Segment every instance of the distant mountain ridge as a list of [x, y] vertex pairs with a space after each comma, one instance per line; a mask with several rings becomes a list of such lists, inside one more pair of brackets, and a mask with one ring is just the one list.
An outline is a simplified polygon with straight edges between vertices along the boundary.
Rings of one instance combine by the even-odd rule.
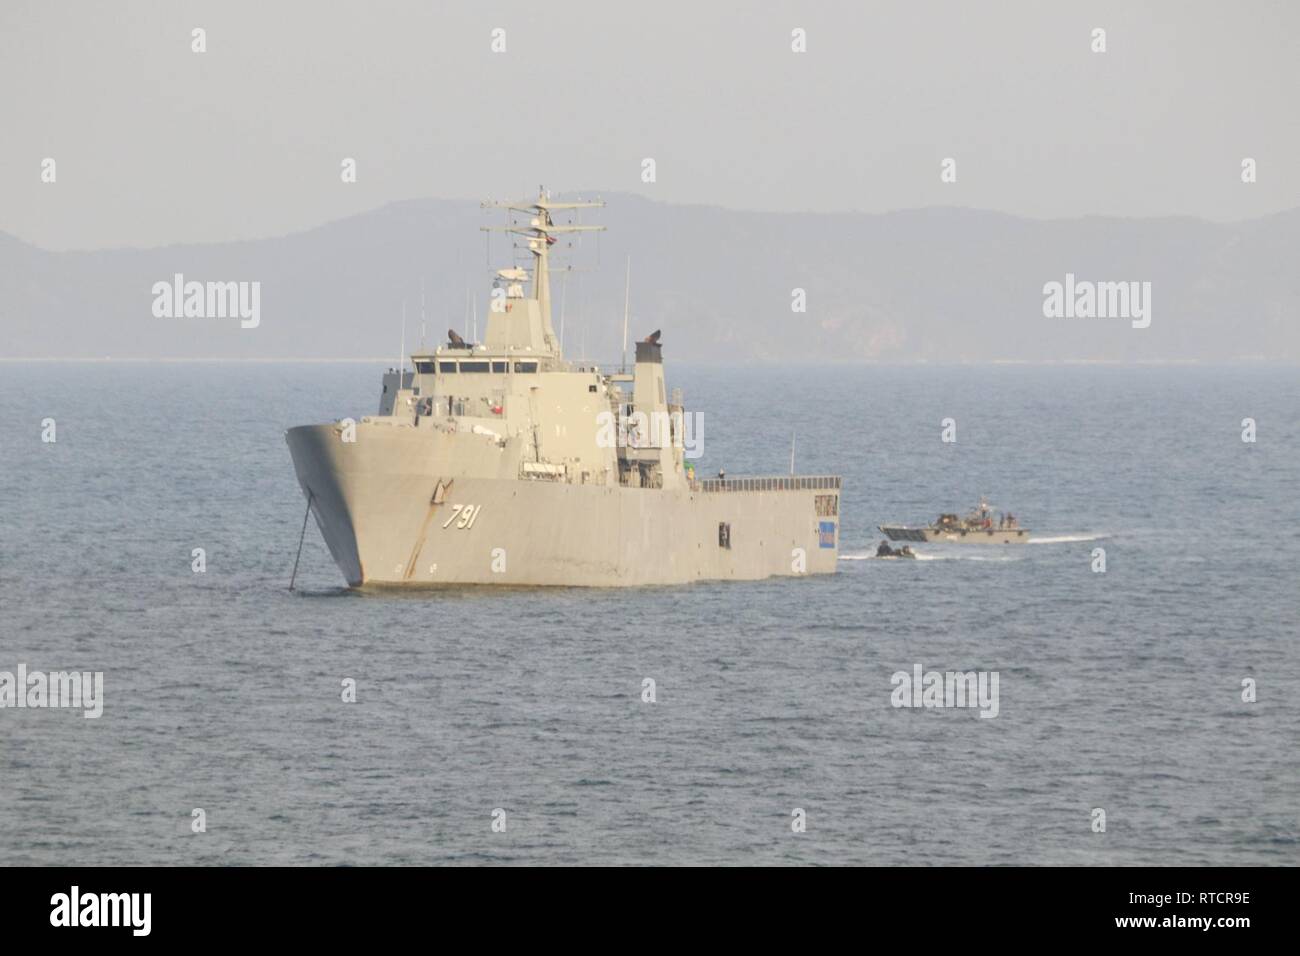
[[[625, 257], [632, 256], [630, 338], [661, 328], [672, 360], [780, 362], [1203, 361], [1258, 360], [1300, 362], [1300, 268], [1300, 209], [1242, 223], [1218, 224], [1189, 218], [1033, 220], [978, 210], [935, 208], [879, 214], [788, 214], [662, 204], [631, 195], [607, 195], [608, 206], [584, 217], [609, 228], [567, 257], [581, 270], [553, 277], [557, 330], [563, 298], [566, 354], [612, 362], [621, 352]], [[398, 355], [404, 297], [408, 348], [420, 342], [420, 283], [424, 279], [427, 343], [443, 341], [447, 327], [464, 328], [469, 296], [476, 294], [481, 336], [492, 269], [511, 264], [506, 241], [494, 235], [490, 264], [479, 227], [502, 219], [467, 201], [412, 199], [281, 238], [147, 249], [48, 252], [0, 233], [0, 358], [338, 358]], [[1149, 281], [1152, 285], [1152, 325], [1136, 330], [1124, 319], [1044, 318], [1042, 287], [1069, 274], [1091, 281]], [[237, 319], [154, 317], [152, 286], [179, 273], [189, 281], [260, 282], [260, 325], [244, 330]], [[794, 289], [805, 290], [807, 312], [792, 311]]]

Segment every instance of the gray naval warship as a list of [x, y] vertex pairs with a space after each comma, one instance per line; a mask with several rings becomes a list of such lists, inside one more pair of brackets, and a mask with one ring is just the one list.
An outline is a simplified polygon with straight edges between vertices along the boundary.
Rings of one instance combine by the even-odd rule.
[[471, 343], [450, 330], [446, 345], [414, 352], [383, 376], [378, 415], [291, 428], [285, 436], [307, 506], [348, 585], [482, 585], [629, 586], [826, 573], [837, 570], [840, 481], [839, 476], [696, 477], [684, 438], [690, 423], [677, 390], [667, 393], [658, 331], [636, 343], [633, 369], [608, 373], [591, 364], [565, 360], [552, 325], [548, 254], [558, 236], [603, 226], [555, 223], [552, 215], [604, 202], [552, 202], [544, 189], [536, 201], [482, 204], [507, 210], [504, 229], [531, 258], [496, 272], [483, 343]]
[[933, 542], [937, 541], [984, 544], [1017, 543], [1027, 543], [1030, 538], [1029, 530], [1021, 526], [1018, 519], [1010, 513], [1000, 513], [995, 521], [993, 510], [986, 499], [981, 498], [979, 504], [961, 519], [954, 513], [941, 514], [935, 522], [923, 527], [912, 527], [901, 525], [882, 525], [878, 527], [891, 541]]

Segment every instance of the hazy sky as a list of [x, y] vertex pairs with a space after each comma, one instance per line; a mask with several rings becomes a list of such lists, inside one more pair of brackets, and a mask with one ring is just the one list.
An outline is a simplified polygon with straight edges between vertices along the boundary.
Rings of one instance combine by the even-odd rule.
[[[2, 0], [0, 27], [0, 230], [52, 249], [224, 240], [283, 234], [405, 198], [510, 196], [537, 188], [632, 191], [670, 202], [709, 203], [744, 209], [876, 211], [934, 205], [963, 205], [1031, 216], [1188, 214], [1218, 220], [1249, 218], [1300, 205], [1300, 3], [1294, 2], [854, 2], [371, 2], [77, 2]], [[1242, 157], [1258, 160], [1258, 183], [1241, 183]], [[342, 158], [358, 160], [358, 183], [340, 182]], [[957, 183], [939, 182], [944, 157], [957, 160]], [[190, 52], [194, 27], [207, 29], [207, 53]], [[807, 53], [791, 53], [791, 30], [807, 30]], [[1091, 52], [1091, 30], [1106, 29], [1107, 53]], [[46, 156], [57, 162], [57, 183], [39, 181]], [[641, 182], [641, 161], [656, 159], [657, 182]], [[492, 29], [505, 29], [506, 53], [491, 52]]]

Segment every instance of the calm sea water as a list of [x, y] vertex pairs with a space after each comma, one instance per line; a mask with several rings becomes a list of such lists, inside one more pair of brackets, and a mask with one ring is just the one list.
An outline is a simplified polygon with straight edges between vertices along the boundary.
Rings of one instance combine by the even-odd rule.
[[[1268, 864], [1300, 862], [1299, 712], [1300, 530], [1300, 373], [1290, 368], [713, 369], [669, 365], [670, 380], [705, 417], [702, 473], [785, 473], [793, 430], [799, 472], [844, 474], [841, 571], [832, 577], [620, 591], [536, 590], [361, 594], [346, 591], [313, 524], [309, 529], [296, 594], [286, 591], [304, 508], [281, 433], [289, 426], [375, 410], [380, 368], [367, 365], [0, 364], [0, 670], [103, 670], [105, 709], [97, 721], [68, 710], [0, 710], [0, 858], [11, 864], [515, 863]], [[918, 563], [869, 560], [881, 521], [921, 522], [971, 504], [982, 492], [1048, 540], [1018, 548], [932, 548]], [[913, 668], [999, 671], [1000, 711], [893, 709], [890, 675]], [[957, 419], [957, 444], [940, 442], [941, 418]], [[1258, 442], [1241, 442], [1242, 418], [1258, 421]], [[643, 678], [656, 680], [658, 703], [641, 703]], [[206, 549], [207, 572], [191, 572], [191, 549]], [[358, 702], [341, 702], [342, 679], [356, 679]], [[807, 833], [791, 833], [793, 808], [807, 811]], [[45, 417], [57, 420], [57, 443], [40, 442]], [[192, 809], [205, 809], [207, 833], [191, 833]], [[1242, 702], [1242, 679], [1256, 680], [1258, 701]], [[1091, 809], [1105, 809], [1106, 832], [1092, 833]], [[1091, 571], [1094, 548], [1105, 548], [1107, 572]], [[493, 809], [506, 810], [506, 832], [492, 832]]]

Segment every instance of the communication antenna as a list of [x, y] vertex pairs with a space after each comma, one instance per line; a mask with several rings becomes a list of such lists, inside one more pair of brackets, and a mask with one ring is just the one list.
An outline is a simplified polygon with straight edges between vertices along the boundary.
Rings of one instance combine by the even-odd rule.
[[401, 308], [401, 342], [399, 354], [398, 372], [399, 376], [398, 383], [398, 389], [402, 389], [405, 354], [405, 324], [406, 300], [403, 298]]
[[790, 464], [790, 474], [792, 477], [795, 473], [795, 431], [792, 429]]
[[[516, 256], [516, 268], [522, 268], [520, 256], [531, 265], [532, 287], [531, 297], [541, 314], [545, 349], [559, 350], [558, 338], [552, 326], [552, 303], [549, 260], [549, 248], [567, 234], [602, 230], [604, 226], [558, 223], [553, 220], [553, 213], [604, 206], [604, 200], [556, 202], [543, 188], [535, 201], [485, 201], [482, 208], [502, 208], [506, 215], [506, 223], [500, 226], [482, 226], [484, 230], [505, 231], [517, 237], [512, 243]], [[516, 215], [527, 218], [520, 221], [515, 220]]]
[[567, 292], [567, 271], [562, 281], [560, 323], [560, 350], [563, 354]]
[[628, 332], [630, 297], [630, 254], [627, 258], [627, 263], [625, 285], [625, 305], [623, 329], [623, 345], [622, 349], [623, 361], [623, 371], [626, 373], [628, 353]]
[[471, 342], [477, 342], [477, 295], [475, 291], [472, 296], [472, 328], [473, 334]]
[[424, 287], [425, 287], [424, 277], [422, 275], [421, 280], [420, 307], [421, 324], [420, 345], [422, 350], [425, 346], [425, 332], [426, 324], [425, 301]]

